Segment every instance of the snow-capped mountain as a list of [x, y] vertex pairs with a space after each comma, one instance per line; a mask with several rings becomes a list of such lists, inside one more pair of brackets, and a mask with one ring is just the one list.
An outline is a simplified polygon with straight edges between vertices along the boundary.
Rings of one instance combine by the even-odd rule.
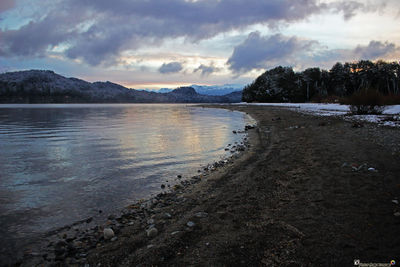
[[[194, 85], [188, 86], [194, 89], [199, 94], [213, 96], [221, 96], [236, 92], [242, 91], [244, 87], [244, 85], [238, 84], [227, 84], [223, 85], [214, 85], [210, 86], [204, 85]], [[164, 93], [168, 93], [173, 91], [175, 89], [167, 88], [162, 88], [158, 90], [144, 89], [140, 91], [144, 91], [149, 92]]]
[[211, 86], [199, 85], [191, 85], [192, 89], [193, 87], [197, 93], [205, 95], [211, 95], [220, 96], [232, 93], [233, 92], [241, 91], [243, 89], [244, 85], [238, 84], [226, 84], [224, 85], [215, 85]]

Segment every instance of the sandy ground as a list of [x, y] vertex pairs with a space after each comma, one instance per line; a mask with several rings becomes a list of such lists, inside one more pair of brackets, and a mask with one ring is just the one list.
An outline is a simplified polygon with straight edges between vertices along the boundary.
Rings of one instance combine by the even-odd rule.
[[[57, 262], [48, 254], [40, 255], [40, 260], [28, 258], [21, 264], [27, 266], [36, 261], [46, 265], [137, 266], [353, 266], [354, 258], [363, 262], [388, 263], [393, 259], [400, 263], [400, 136], [400, 129], [381, 127], [373, 124], [355, 125], [340, 118], [311, 116], [276, 107], [250, 106], [235, 106], [234, 109], [246, 112], [258, 121], [258, 127], [249, 131], [250, 147], [240, 158], [206, 175], [199, 175], [195, 183], [190, 183], [185, 187], [176, 189], [174, 193], [161, 195], [143, 205], [135, 205], [123, 216], [110, 219], [104, 227], [114, 228], [116, 236], [112, 241], [102, 239], [102, 227], [91, 237], [75, 237], [49, 245], [50, 249], [54, 249]], [[148, 234], [145, 229], [158, 229]]]

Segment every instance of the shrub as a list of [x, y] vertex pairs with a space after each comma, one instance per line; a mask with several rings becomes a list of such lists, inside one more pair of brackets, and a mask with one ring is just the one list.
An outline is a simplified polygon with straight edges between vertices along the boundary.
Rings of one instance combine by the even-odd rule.
[[359, 114], [357, 115], [366, 114], [381, 114], [384, 109], [384, 97], [379, 91], [371, 89], [367, 89], [365, 90], [361, 90], [357, 92], [350, 96], [346, 102], [350, 105], [350, 112], [353, 114]]
[[388, 94], [383, 97], [383, 101], [384, 105], [396, 105], [400, 104], [400, 96], [398, 93], [397, 95], [393, 94]]
[[316, 95], [312, 97], [311, 102], [314, 103], [344, 103], [344, 102], [343, 98], [335, 95]]

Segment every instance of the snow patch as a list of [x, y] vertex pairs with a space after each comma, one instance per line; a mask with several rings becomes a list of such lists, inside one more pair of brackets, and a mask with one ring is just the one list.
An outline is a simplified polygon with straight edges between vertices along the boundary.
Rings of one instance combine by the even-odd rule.
[[394, 127], [400, 127], [400, 105], [396, 105], [386, 106], [384, 110], [382, 115], [349, 115], [350, 105], [333, 104], [311, 103], [246, 103], [242, 102], [235, 105], [244, 105], [267, 106], [272, 106], [288, 108], [300, 112], [320, 116], [341, 116], [346, 115], [345, 119], [351, 121], [355, 120], [358, 121], [362, 121], [374, 123], [378, 123], [380, 125]]

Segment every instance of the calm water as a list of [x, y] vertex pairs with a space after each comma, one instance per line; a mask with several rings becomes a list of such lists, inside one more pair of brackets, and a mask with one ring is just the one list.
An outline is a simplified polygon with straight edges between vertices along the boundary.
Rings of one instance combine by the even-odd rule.
[[18, 246], [19, 240], [98, 214], [98, 210], [103, 210], [104, 214], [123, 207], [137, 200], [161, 191], [160, 186], [168, 181], [173, 182], [178, 174], [185, 176], [194, 175], [202, 166], [226, 156], [224, 149], [228, 143], [239, 142], [243, 135], [232, 135], [232, 130], [243, 129], [245, 124], [250, 122], [246, 114], [219, 109], [210, 109], [184, 105], [0, 105], [0, 237], [9, 244], [8, 248]]

